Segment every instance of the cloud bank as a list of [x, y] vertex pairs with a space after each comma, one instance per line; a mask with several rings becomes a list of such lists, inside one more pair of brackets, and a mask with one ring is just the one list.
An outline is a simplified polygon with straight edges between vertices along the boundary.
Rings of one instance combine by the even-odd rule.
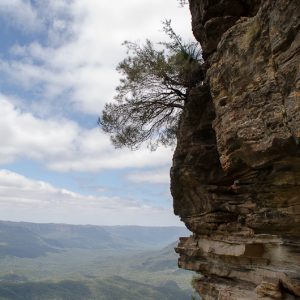
[[[119, 75], [115, 70], [116, 66], [126, 55], [126, 49], [120, 45], [124, 40], [143, 41], [148, 38], [155, 42], [163, 41], [166, 37], [162, 31], [161, 21], [172, 18], [175, 31], [186, 39], [193, 38], [188, 21], [190, 17], [188, 9], [180, 9], [177, 0], [130, 0], [114, 2], [99, 0], [0, 0], [0, 15], [2, 39], [0, 61], [0, 137], [2, 142], [0, 149], [0, 164], [7, 169], [17, 170], [22, 174], [22, 169], [38, 162], [41, 167], [34, 176], [42, 178], [51, 178], [53, 185], [47, 184], [47, 180], [35, 181], [13, 172], [0, 169], [0, 219], [5, 219], [44, 222], [57, 222], [105, 224], [126, 224], [155, 225], [157, 219], [160, 226], [178, 223], [171, 210], [160, 209], [156, 203], [165, 203], [170, 196], [161, 194], [169, 183], [169, 170], [173, 149], [160, 148], [153, 153], [143, 147], [138, 151], [114, 149], [110, 142], [109, 137], [96, 127], [96, 122], [105, 102], [112, 100], [119, 80]], [[88, 178], [101, 178], [101, 186], [84, 190], [78, 182], [66, 180], [70, 190], [59, 189], [55, 187], [63, 176], [79, 177], [83, 174]], [[118, 196], [112, 197], [98, 197], [107, 190], [111, 191], [109, 195], [125, 195], [124, 199]], [[71, 192], [72, 184], [76, 190], [95, 194], [90, 196]], [[146, 195], [154, 184], [159, 184], [152, 190], [160, 195]], [[118, 178], [114, 179], [112, 174], [117, 174]], [[31, 173], [23, 169], [24, 174]]]
[[143, 41], [148, 38], [154, 41], [166, 40], [166, 36], [161, 31], [161, 22], [167, 18], [173, 18], [176, 31], [186, 37], [191, 38], [191, 34], [186, 22], [188, 11], [179, 8], [177, 1], [171, 0], [167, 1], [153, 0], [138, 1], [134, 0], [121, 1], [117, 3], [97, 0], [72, 0], [48, 1], [44, 0], [36, 2], [34, 6], [30, 5], [30, 1], [18, 0], [6, 1], [0, 5], [0, 12], [10, 15], [7, 20], [11, 25], [22, 24], [23, 30], [42, 30], [44, 39], [30, 39], [24, 44], [17, 43], [12, 46], [10, 52], [10, 58], [0, 60], [0, 71], [10, 82], [18, 85], [29, 91], [33, 88], [38, 90], [40, 105], [34, 104], [31, 108], [49, 113], [49, 103], [53, 103], [52, 108], [62, 103], [67, 107], [86, 114], [99, 115], [104, 103], [113, 98], [115, 88], [118, 84], [119, 76], [115, 70], [117, 63], [125, 57], [125, 49], [120, 45], [124, 40]]
[[26, 158], [42, 162], [47, 167], [52, 170], [63, 172], [74, 171], [101, 171], [109, 169], [120, 169], [130, 167], [140, 168], [150, 166], [156, 166], [163, 165], [170, 162], [172, 149], [161, 148], [153, 153], [144, 147], [138, 151], [122, 150], [115, 150], [111, 144], [108, 136], [101, 132], [99, 128], [89, 129], [85, 129], [81, 127], [73, 121], [66, 119], [57, 119], [53, 118], [43, 119], [39, 118], [28, 112], [23, 111], [13, 104], [13, 101], [5, 96], [0, 94], [0, 135], [2, 138], [2, 146], [0, 149], [0, 164], [9, 163], [15, 160]]
[[147, 206], [134, 201], [130, 201], [125, 199], [104, 197], [86, 196], [63, 189], [59, 189], [45, 182], [32, 180], [21, 175], [4, 169], [0, 170], [0, 203], [1, 207], [0, 216], [2, 220], [8, 219], [13, 221], [48, 222], [78, 224], [111, 225], [128, 225], [137, 224], [145, 226], [167, 226], [180, 225], [179, 219], [175, 217], [171, 209], [167, 209]]

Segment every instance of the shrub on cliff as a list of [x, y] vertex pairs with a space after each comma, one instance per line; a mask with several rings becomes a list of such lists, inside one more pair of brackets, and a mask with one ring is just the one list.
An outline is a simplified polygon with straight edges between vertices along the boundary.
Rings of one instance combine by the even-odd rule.
[[174, 32], [169, 21], [165, 21], [163, 29], [171, 41], [159, 43], [160, 49], [155, 48], [153, 44], [149, 39], [143, 46], [136, 43], [125, 41], [124, 44], [127, 48], [128, 56], [118, 64], [117, 69], [123, 76], [118, 87], [114, 101], [106, 104], [98, 123], [106, 133], [110, 134], [111, 139], [115, 147], [128, 147], [132, 149], [138, 148], [143, 142], [147, 142], [148, 147], [155, 149], [159, 144], [166, 145], [172, 145], [175, 139], [180, 110], [182, 110], [187, 97], [187, 91], [203, 79], [202, 68], [201, 50], [196, 42], [184, 43], [181, 37]]
[[178, 0], [181, 7], [182, 7], [188, 4], [188, 0]]

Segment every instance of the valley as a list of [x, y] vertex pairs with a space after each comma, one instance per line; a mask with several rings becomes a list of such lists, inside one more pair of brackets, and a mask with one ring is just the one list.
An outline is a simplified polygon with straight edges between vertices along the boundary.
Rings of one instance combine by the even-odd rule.
[[180, 300], [190, 299], [193, 292], [190, 284], [193, 274], [177, 268], [177, 256], [174, 251], [175, 241], [180, 235], [189, 234], [185, 228], [177, 227], [150, 227], [128, 226], [90, 226], [55, 224], [44, 224], [0, 222], [0, 299], [40, 299], [105, 299], [147, 299], [176, 299]]

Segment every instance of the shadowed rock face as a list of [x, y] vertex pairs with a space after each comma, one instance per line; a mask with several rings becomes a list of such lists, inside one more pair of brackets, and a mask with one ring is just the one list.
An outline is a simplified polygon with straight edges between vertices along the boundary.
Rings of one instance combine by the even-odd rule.
[[192, 15], [192, 24], [193, 32], [196, 38], [202, 45], [204, 59], [215, 50], [224, 32], [231, 27], [242, 17], [247, 17], [255, 15], [259, 7], [261, 0], [194, 0], [190, 0], [190, 7]]
[[300, 80], [300, 2], [296, 0], [269, 0], [263, 1], [231, 0], [190, 0], [193, 30], [204, 51], [205, 64], [207, 72], [204, 84], [191, 90], [182, 118], [178, 134], [178, 144], [174, 154], [171, 176], [171, 190], [174, 200], [174, 210], [194, 234], [188, 238], [181, 238], [176, 250], [180, 254], [179, 266], [203, 274], [193, 284], [204, 299], [255, 299], [259, 297], [266, 299], [300, 299]]

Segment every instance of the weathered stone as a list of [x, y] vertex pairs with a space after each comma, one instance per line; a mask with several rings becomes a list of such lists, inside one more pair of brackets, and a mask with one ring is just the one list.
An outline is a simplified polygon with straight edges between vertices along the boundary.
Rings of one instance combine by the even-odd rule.
[[280, 290], [280, 286], [278, 278], [277, 280], [271, 280], [263, 281], [257, 286], [255, 290], [258, 295], [262, 297], [264, 297], [268, 296], [274, 299], [282, 299], [282, 293]]
[[196, 38], [201, 43], [204, 58], [208, 57], [211, 53], [215, 51], [220, 40], [224, 32], [234, 24], [241, 17], [253, 16], [258, 9], [260, 0], [253, 0], [251, 4], [246, 0], [200, 0], [190, 0], [190, 8], [192, 15], [192, 24], [193, 32]]
[[193, 30], [195, 36], [201, 44], [204, 52], [206, 74], [204, 84], [192, 89], [180, 122], [177, 147], [174, 154], [171, 172], [171, 190], [174, 201], [174, 210], [194, 234], [190, 238], [181, 239], [176, 251], [180, 254], [179, 266], [203, 274], [194, 284], [204, 300], [211, 299], [300, 299], [300, 89], [300, 4], [298, 0], [268, 0], [264, 1], [234, 0], [190, 0]]

